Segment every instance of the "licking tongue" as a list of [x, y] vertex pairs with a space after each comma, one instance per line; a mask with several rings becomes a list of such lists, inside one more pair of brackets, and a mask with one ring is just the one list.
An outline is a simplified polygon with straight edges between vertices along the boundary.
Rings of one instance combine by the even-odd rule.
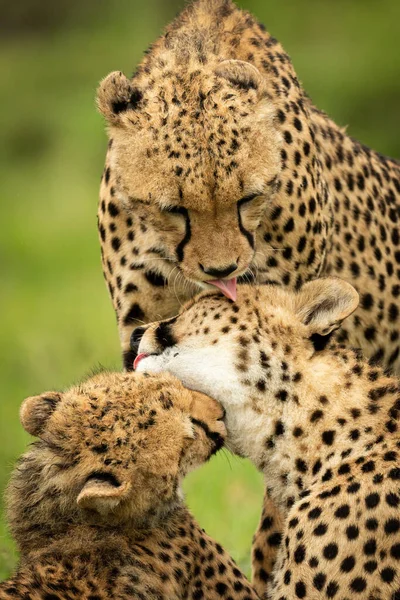
[[207, 283], [213, 285], [222, 291], [225, 296], [233, 301], [236, 301], [237, 295], [237, 290], [236, 286], [237, 282], [236, 277], [228, 280], [218, 280], [208, 281]]

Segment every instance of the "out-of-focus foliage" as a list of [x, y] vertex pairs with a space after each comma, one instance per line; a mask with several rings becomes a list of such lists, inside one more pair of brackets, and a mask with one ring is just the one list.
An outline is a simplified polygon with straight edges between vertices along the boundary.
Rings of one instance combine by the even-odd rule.
[[[97, 192], [105, 151], [104, 125], [95, 110], [94, 95], [98, 81], [114, 68], [131, 74], [144, 51], [183, 4], [177, 0], [17, 0], [0, 0], [0, 127], [1, 271], [0, 384], [0, 489], [4, 488], [12, 465], [29, 441], [18, 422], [18, 407], [23, 397], [49, 389], [61, 389], [80, 378], [99, 362], [120, 369], [118, 336], [114, 316], [102, 278], [96, 227]], [[240, 5], [252, 11], [282, 43], [291, 55], [299, 76], [315, 103], [343, 125], [349, 124], [349, 133], [382, 152], [399, 157], [400, 54], [397, 50], [400, 31], [400, 3], [396, 0], [338, 0], [332, 3], [308, 0], [241, 0]], [[251, 538], [260, 511], [262, 482], [250, 464], [224, 453], [189, 478], [186, 486], [189, 503], [203, 526], [229, 549], [244, 568], [248, 569]], [[7, 577], [17, 558], [3, 519], [0, 519], [0, 578]]]

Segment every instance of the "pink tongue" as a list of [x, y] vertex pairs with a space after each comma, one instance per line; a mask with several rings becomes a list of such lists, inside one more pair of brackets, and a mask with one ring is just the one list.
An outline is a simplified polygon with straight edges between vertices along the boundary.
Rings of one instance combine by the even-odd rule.
[[136, 370], [140, 361], [144, 358], [146, 358], [148, 355], [144, 353], [141, 353], [137, 355], [134, 361], [133, 368], [134, 366], [134, 370]]
[[237, 282], [236, 277], [228, 280], [218, 280], [208, 281], [207, 283], [215, 286], [222, 291], [225, 296], [233, 301], [236, 301], [237, 295], [237, 291], [236, 284]]

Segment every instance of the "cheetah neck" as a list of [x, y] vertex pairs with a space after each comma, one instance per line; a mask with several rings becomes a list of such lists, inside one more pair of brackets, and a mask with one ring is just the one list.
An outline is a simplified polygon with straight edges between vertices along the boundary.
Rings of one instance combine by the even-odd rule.
[[278, 405], [267, 397], [268, 393], [260, 394], [257, 402], [253, 396], [249, 414], [235, 412], [234, 416], [228, 415], [228, 427], [237, 437], [242, 426], [242, 439], [252, 443], [243, 442], [241, 446], [242, 453], [250, 458], [264, 474], [269, 492], [276, 502], [284, 509], [325, 476], [325, 481], [329, 480], [331, 469], [349, 461], [363, 460], [385, 442], [383, 436], [397, 433], [398, 412], [400, 408], [398, 380], [385, 376], [382, 370], [370, 366], [364, 361], [359, 360], [355, 352], [338, 349], [333, 352], [324, 352], [315, 356], [305, 378], [288, 391], [287, 398]]

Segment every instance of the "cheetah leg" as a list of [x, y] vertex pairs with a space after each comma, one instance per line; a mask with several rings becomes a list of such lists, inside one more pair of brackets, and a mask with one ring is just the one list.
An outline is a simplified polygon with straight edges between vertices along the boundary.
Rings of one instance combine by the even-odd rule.
[[262, 513], [258, 527], [253, 538], [252, 553], [252, 582], [258, 594], [262, 597], [266, 594], [271, 576], [275, 563], [280, 544], [284, 521], [283, 517], [270, 497], [268, 491], [265, 489]]

